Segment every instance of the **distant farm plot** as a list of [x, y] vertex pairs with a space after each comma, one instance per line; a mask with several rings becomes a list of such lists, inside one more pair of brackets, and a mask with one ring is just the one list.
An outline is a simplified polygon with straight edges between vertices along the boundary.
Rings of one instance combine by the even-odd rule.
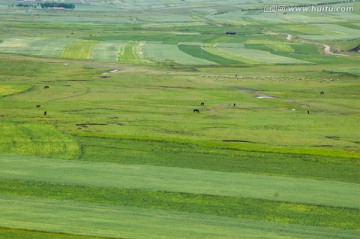
[[316, 24], [315, 26], [321, 29], [327, 33], [320, 35], [317, 34], [313, 35], [301, 35], [302, 38], [310, 40], [348, 40], [353, 39], [360, 38], [360, 30], [350, 28], [334, 24]]
[[248, 40], [244, 43], [247, 44], [259, 44], [264, 45], [275, 51], [292, 52], [295, 50], [291, 47], [292, 46], [283, 42], [278, 41], [262, 40]]
[[96, 61], [112, 62], [116, 62], [118, 57], [118, 55], [117, 54], [121, 46], [122, 42], [100, 42], [95, 45], [94, 46], [92, 50], [92, 59]]
[[222, 44], [217, 48], [222, 51], [227, 52], [225, 53], [231, 54], [248, 59], [250, 60], [248, 61], [254, 61], [258, 63], [275, 64], [303, 64], [310, 63], [305, 61], [299, 60], [292, 58], [271, 54], [270, 52], [260, 50], [252, 49], [248, 49], [237, 47], [233, 47]]
[[229, 59], [215, 54], [213, 54], [205, 50], [204, 49], [201, 45], [201, 43], [196, 44], [186, 43], [180, 43], [178, 46], [179, 49], [184, 52], [195, 57], [214, 62], [214, 64], [221, 64], [225, 65], [230, 64], [238, 64], [243, 62]]
[[92, 52], [93, 48], [97, 42], [95, 41], [79, 40], [66, 45], [62, 52], [60, 57], [62, 58], [73, 59], [91, 59], [92, 57]]
[[124, 42], [124, 43], [120, 45], [117, 57], [118, 57], [118, 62], [132, 64], [142, 64], [151, 63], [151, 61], [144, 59], [143, 52], [143, 47], [145, 43], [144, 42], [140, 42], [134, 41], [136, 42]]
[[9, 38], [4, 40], [0, 45], [0, 52], [22, 54], [38, 56], [59, 57], [64, 47], [74, 41], [73, 39], [67, 39], [45, 38], [21, 37], [23, 38]]
[[152, 61], [161, 63], [162, 62], [173, 63], [187, 65], [214, 65], [214, 63], [210, 61], [192, 56], [180, 50], [176, 44], [165, 44], [153, 42], [146, 42], [143, 47], [144, 57]]

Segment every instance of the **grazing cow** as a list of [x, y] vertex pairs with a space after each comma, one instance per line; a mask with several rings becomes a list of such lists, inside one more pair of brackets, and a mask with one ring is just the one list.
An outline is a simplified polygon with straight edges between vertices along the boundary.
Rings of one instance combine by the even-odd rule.
[[235, 107], [236, 105], [234, 102], [233, 106]]
[[47, 114], [47, 111], [44, 111], [44, 116], [48, 115]]
[[205, 103], [203, 102], [202, 101], [201, 106], [204, 106]]
[[324, 95], [324, 91], [321, 91], [320, 94], [323, 95]]
[[310, 114], [310, 111], [308, 109], [307, 114]]
[[42, 106], [40, 105], [36, 105], [36, 108], [40, 108]]
[[194, 109], [193, 112], [196, 113], [200, 113], [199, 109]]
[[47, 86], [44, 86], [44, 89], [49, 89], [49, 86], [45, 85]]

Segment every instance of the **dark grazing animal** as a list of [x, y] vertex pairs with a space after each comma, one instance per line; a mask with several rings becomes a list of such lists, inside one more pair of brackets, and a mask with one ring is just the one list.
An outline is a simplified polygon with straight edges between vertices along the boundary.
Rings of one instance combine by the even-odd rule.
[[37, 107], [35, 108], [40, 108], [42, 106], [39, 104], [35, 106]]
[[200, 113], [199, 109], [194, 109], [193, 112], [196, 113]]
[[49, 89], [49, 86], [45, 85], [47, 86], [44, 86], [44, 89]]
[[203, 102], [202, 101], [201, 106], [204, 106], [206, 104]]
[[320, 94], [323, 95], [324, 95], [324, 91], [321, 91]]
[[47, 111], [44, 111], [44, 116], [48, 115], [47, 114]]

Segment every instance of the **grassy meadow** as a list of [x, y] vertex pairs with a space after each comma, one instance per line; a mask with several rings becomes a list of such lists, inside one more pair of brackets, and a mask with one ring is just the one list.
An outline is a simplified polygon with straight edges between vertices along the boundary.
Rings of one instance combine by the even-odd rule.
[[[285, 12], [264, 12], [264, 2], [255, 0], [242, 1], [160, 0], [60, 1], [75, 4], [75, 10], [63, 10], [14, 7], [18, 2], [7, 0], [0, 3], [0, 238], [32, 239], [37, 238], [77, 239], [200, 238], [360, 238], [360, 93], [359, 53], [348, 51], [360, 45], [358, 3], [354, 12]], [[312, 1], [288, 0], [285, 6], [312, 5]], [[353, 6], [352, 2], [336, 3], [324, 0], [321, 4], [333, 6]], [[337, 52], [324, 52], [325, 46]], [[237, 34], [225, 34], [233, 30]]]

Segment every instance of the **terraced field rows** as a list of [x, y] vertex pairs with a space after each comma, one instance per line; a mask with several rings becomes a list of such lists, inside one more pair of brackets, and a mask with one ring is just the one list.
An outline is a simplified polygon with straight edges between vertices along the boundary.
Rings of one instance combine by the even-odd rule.
[[[104, 41], [100, 42], [87, 40], [62, 39], [32, 38], [15, 38], [7, 39], [0, 44], [0, 52], [14, 53], [41, 56], [58, 57], [70, 59], [75, 59], [90, 60], [109, 62], [118, 62], [128, 64], [148, 64], [153, 62], [162, 63], [166, 62], [170, 63], [186, 65], [246, 64], [259, 64], [263, 63], [270, 64], [303, 64], [308, 62], [286, 57], [275, 55], [265, 51], [244, 48], [244, 45], [240, 43], [191, 43], [167, 44], [158, 42], [142, 41]], [[289, 45], [270, 41], [250, 40], [245, 43], [248, 44], [257, 45], [261, 44], [268, 47], [273, 50], [284, 52], [292, 52], [293, 50]]]

